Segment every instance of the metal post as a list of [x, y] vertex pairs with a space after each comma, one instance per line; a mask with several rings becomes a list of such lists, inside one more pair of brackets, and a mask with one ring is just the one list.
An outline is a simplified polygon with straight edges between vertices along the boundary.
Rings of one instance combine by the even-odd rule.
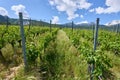
[[51, 31], [52, 26], [51, 25], [52, 21], [50, 19], [50, 33], [52, 30]]
[[67, 23], [65, 27], [66, 29], [67, 27]]
[[29, 29], [27, 30], [30, 30], [31, 24], [31, 17], [29, 20]]
[[94, 52], [96, 50], [97, 40], [98, 36], [98, 32], [99, 22], [99, 18], [97, 18], [95, 27], [94, 40]]
[[72, 31], [73, 33], [74, 22], [72, 20]]
[[[94, 52], [95, 52], [97, 44], [98, 32], [99, 22], [99, 18], [97, 18], [95, 27], [94, 40]], [[93, 72], [95, 67], [95, 66], [94, 62], [92, 65], [92, 69], [91, 74], [92, 75]], [[90, 79], [91, 80], [93, 80], [93, 76], [91, 76]]]
[[119, 24], [115, 25], [117, 26], [116, 29], [116, 33], [120, 32], [119, 31]]
[[8, 16], [6, 16], [6, 28], [8, 28]]
[[23, 25], [23, 17], [21, 11], [19, 14], [20, 25], [20, 29], [22, 41], [22, 50], [24, 59], [25, 71], [27, 67], [26, 55], [26, 51], [25, 42], [24, 30]]
[[118, 24], [118, 34], [120, 31], [120, 24]]
[[114, 24], [112, 27], [112, 32], [114, 32]]
[[94, 38], [94, 34], [95, 26], [93, 22], [92, 26], [93, 34], [93, 40]]

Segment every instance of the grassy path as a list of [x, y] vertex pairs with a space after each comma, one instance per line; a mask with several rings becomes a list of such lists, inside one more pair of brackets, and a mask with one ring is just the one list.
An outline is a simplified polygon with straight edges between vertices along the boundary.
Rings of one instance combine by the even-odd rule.
[[80, 54], [78, 51], [73, 45], [69, 39], [69, 38], [66, 33], [62, 30], [59, 30], [57, 34], [56, 40], [57, 42], [57, 51], [65, 57], [61, 59], [64, 59], [63, 64], [61, 64], [61, 65], [63, 69], [62, 69], [64, 73], [64, 77], [61, 78], [61, 80], [84, 80], [88, 79], [87, 70], [87, 65], [85, 61], [83, 60], [83, 56], [81, 55]]
[[62, 48], [59, 49], [69, 52], [67, 53], [72, 53], [77, 55], [78, 53], [77, 49], [73, 46], [69, 39], [69, 38], [66, 33], [62, 30], [59, 30], [57, 34], [57, 40], [56, 38], [58, 46]]

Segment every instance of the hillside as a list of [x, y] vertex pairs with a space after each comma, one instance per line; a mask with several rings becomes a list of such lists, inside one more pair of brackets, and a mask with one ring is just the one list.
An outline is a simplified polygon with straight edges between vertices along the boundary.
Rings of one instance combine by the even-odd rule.
[[6, 19], [9, 17], [0, 15], [0, 24], [5, 24], [6, 23]]
[[[7, 17], [8, 19], [8, 23], [12, 25], [16, 25], [19, 24], [19, 19], [12, 18], [5, 16], [0, 15], [0, 24], [6, 24], [7, 22]], [[23, 23], [26, 25], [29, 25], [27, 24], [31, 23], [31, 25], [38, 26], [48, 26], [49, 24], [49, 23], [42, 21], [32, 20], [28, 19], [24, 19]]]

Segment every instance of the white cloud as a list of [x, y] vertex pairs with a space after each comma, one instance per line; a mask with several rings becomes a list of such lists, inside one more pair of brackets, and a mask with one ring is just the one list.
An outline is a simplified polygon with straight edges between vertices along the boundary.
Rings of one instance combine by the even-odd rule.
[[84, 16], [82, 15], [80, 15], [80, 18], [84, 18]]
[[69, 20], [73, 19], [77, 17], [79, 17], [79, 15], [75, 12], [79, 9], [88, 9], [92, 4], [87, 2], [86, 0], [50, 0], [49, 3], [53, 6], [55, 6], [58, 11], [62, 12], [66, 12], [66, 13], [68, 16], [67, 20], [68, 19]]
[[119, 6], [120, 4], [120, 0], [106, 0], [106, 3], [105, 3], [107, 7], [107, 8], [100, 7], [96, 8], [95, 9], [95, 10], [97, 14], [103, 14], [101, 13], [107, 14], [120, 12], [120, 7]]
[[29, 18], [29, 14], [28, 13], [25, 9], [25, 6], [20, 4], [18, 5], [13, 5], [11, 8], [11, 10], [15, 11], [15, 14], [18, 15], [19, 15], [19, 12], [22, 12], [23, 14], [24, 19], [25, 18]]
[[94, 9], [90, 9], [89, 12], [94, 12], [96, 10]]
[[120, 20], [114, 20], [110, 22], [105, 24], [105, 25], [109, 26], [113, 25], [120, 24]]
[[4, 16], [8, 16], [8, 12], [5, 8], [1, 7], [0, 8], [0, 15]]
[[59, 21], [59, 17], [57, 16], [53, 16], [52, 20], [52, 24], [57, 24]]
[[50, 4], [53, 5], [54, 5], [54, 2], [53, 1], [49, 1]]
[[90, 23], [87, 21], [83, 21], [75, 23], [78, 25], [79, 24]]
[[99, 7], [95, 9], [96, 13], [99, 14], [105, 13], [105, 9], [101, 7]]

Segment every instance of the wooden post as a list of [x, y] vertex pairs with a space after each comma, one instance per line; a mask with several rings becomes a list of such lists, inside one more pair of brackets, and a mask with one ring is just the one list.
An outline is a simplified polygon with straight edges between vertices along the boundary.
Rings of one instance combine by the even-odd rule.
[[[94, 40], [94, 47], [93, 48], [94, 52], [95, 52], [97, 44], [98, 32], [99, 22], [99, 18], [97, 18], [95, 27]], [[94, 76], [92, 74], [94, 70], [95, 66], [94, 62], [92, 65], [92, 69], [91, 73], [90, 80], [93, 80]]]
[[72, 20], [72, 31], [73, 33], [74, 22]]
[[23, 17], [21, 11], [19, 14], [20, 27], [21, 36], [22, 40], [22, 49], [24, 61], [25, 69], [26, 71], [27, 66], [26, 53], [25, 40], [24, 32], [23, 23]]
[[50, 19], [50, 32], [53, 30], [51, 28], [53, 27], [51, 25], [52, 21]]

